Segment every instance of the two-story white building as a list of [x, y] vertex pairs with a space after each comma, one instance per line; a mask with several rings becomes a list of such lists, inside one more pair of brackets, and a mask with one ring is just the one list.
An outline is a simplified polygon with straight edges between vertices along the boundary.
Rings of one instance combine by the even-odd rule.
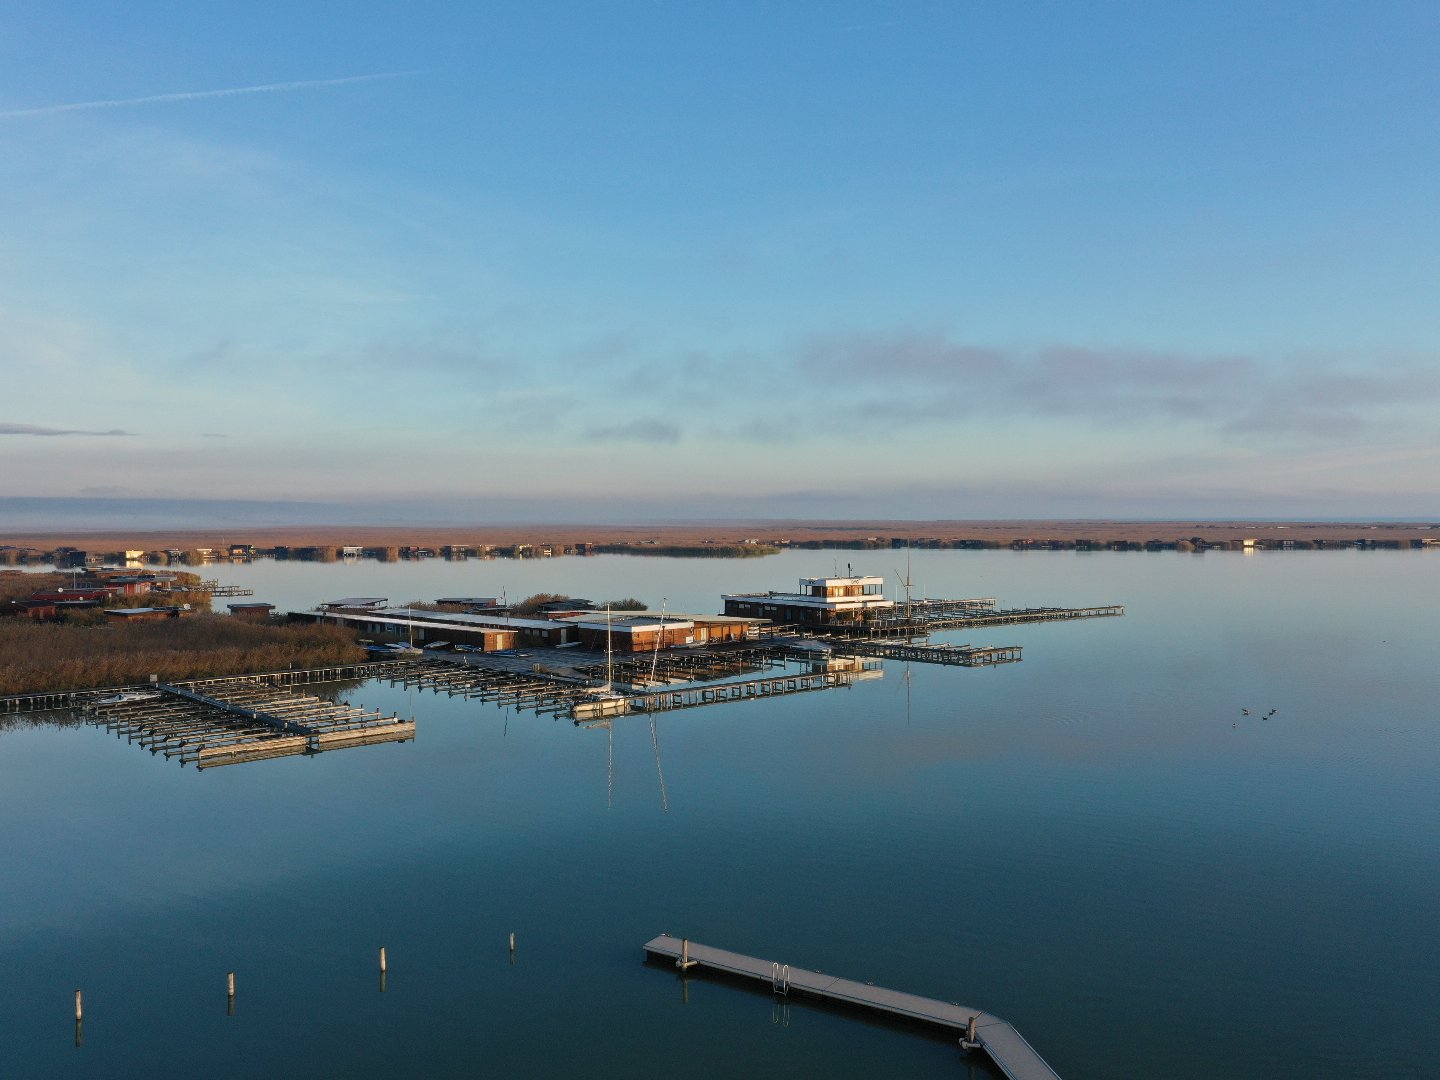
[[801, 578], [797, 592], [777, 592], [724, 594], [722, 598], [725, 616], [767, 619], [773, 623], [815, 627], [858, 624], [877, 614], [893, 610], [895, 602], [884, 597], [884, 578], [879, 576]]

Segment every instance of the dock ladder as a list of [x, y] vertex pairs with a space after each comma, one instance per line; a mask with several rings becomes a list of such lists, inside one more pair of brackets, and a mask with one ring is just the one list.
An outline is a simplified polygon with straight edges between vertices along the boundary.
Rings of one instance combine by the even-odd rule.
[[790, 985], [790, 966], [786, 964], [772, 963], [772, 989], [775, 994], [788, 996]]

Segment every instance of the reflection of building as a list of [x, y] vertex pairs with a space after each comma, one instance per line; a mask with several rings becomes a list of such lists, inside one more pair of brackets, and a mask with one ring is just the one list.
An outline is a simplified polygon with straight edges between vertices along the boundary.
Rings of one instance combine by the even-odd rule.
[[772, 622], [810, 627], [857, 624], [866, 620], [876, 613], [893, 609], [896, 603], [883, 596], [884, 578], [877, 576], [800, 578], [799, 592], [789, 593], [778, 592], [727, 594], [722, 596], [725, 616], [766, 619]]

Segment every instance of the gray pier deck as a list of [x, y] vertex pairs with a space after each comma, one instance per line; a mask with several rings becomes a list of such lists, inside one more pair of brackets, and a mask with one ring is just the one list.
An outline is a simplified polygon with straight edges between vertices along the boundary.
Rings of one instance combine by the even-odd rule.
[[228, 678], [187, 682], [182, 685], [156, 684], [129, 700], [95, 700], [87, 707], [92, 721], [144, 747], [201, 769], [382, 742], [408, 741], [415, 738], [415, 723], [371, 710], [287, 691], [253, 679]]
[[803, 993], [817, 998], [906, 1020], [940, 1027], [952, 1032], [964, 1043], [973, 1021], [973, 1047], [982, 1050], [1010, 1080], [1061, 1080], [1057, 1074], [1010, 1023], [987, 1012], [778, 963], [699, 944], [663, 934], [646, 943], [644, 950], [648, 958], [672, 959], [678, 963], [684, 950], [697, 968], [770, 985], [776, 993]]

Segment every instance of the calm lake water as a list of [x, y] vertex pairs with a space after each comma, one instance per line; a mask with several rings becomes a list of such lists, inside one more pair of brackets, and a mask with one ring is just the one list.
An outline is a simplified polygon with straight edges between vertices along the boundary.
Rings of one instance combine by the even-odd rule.
[[[647, 719], [621, 718], [610, 731], [369, 683], [347, 697], [418, 717], [417, 741], [195, 772], [89, 727], [10, 725], [0, 732], [0, 1070], [6, 1077], [501, 1076], [992, 1076], [944, 1041], [752, 991], [641, 964], [641, 944], [661, 932], [991, 1010], [1011, 1021], [1066, 1078], [1434, 1077], [1433, 1012], [1440, 999], [1440, 675], [1436, 663], [1440, 557], [1432, 553], [1127, 554], [915, 552], [912, 577], [931, 596], [997, 596], [1003, 605], [1126, 603], [1126, 618], [996, 629], [951, 640], [1025, 646], [1024, 663], [984, 671], [886, 663], [883, 678], [843, 690], [659, 715], [656, 729], [667, 809]], [[316, 565], [265, 562], [213, 570], [286, 608], [354, 594], [408, 599], [557, 590], [600, 600], [632, 595], [673, 610], [719, 611], [719, 592], [789, 587], [805, 573], [904, 571], [892, 552], [799, 552], [746, 561], [625, 558]], [[74, 1047], [73, 990], [85, 988], [84, 1046]], [[226, 972], [237, 972], [236, 1014], [226, 1016]], [[384, 945], [391, 969], [382, 994], [375, 954]]]

